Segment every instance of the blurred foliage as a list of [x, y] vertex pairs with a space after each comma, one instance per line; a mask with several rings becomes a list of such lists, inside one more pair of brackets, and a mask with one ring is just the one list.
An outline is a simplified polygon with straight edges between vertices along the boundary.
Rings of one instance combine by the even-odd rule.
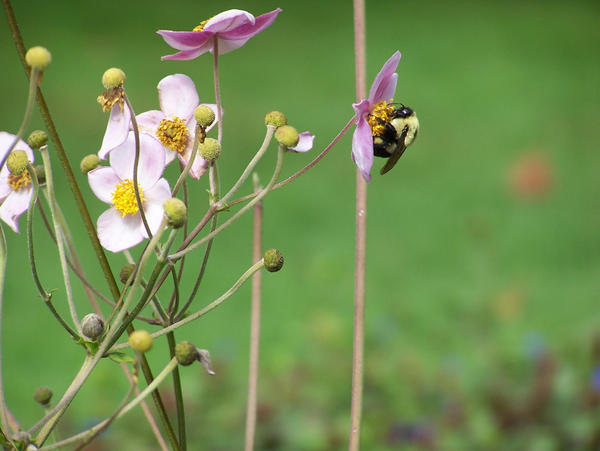
[[[600, 329], [596, 314], [600, 291], [600, 198], [598, 191], [600, 99], [599, 2], [438, 0], [429, 2], [367, 1], [368, 81], [397, 48], [403, 53], [396, 99], [414, 108], [422, 122], [419, 139], [385, 178], [375, 175], [383, 162], [376, 160], [369, 195], [366, 374], [363, 449], [590, 449], [599, 438], [598, 389], [593, 383], [598, 360], [594, 338]], [[27, 45], [44, 45], [52, 51], [53, 61], [42, 86], [73, 166], [99, 148], [107, 119], [94, 100], [101, 91], [100, 77], [106, 68], [117, 65], [127, 72], [127, 89], [137, 112], [157, 108], [156, 83], [167, 74], [182, 72], [194, 78], [202, 101], [214, 101], [210, 57], [190, 62], [160, 62], [160, 56], [172, 52], [154, 32], [158, 29], [187, 30], [223, 9], [241, 7], [258, 15], [279, 6], [284, 10], [272, 27], [220, 61], [222, 94], [225, 110], [222, 186], [230, 186], [262, 141], [264, 113], [279, 108], [299, 130], [309, 129], [317, 135], [315, 154], [328, 143], [351, 116], [354, 97], [353, 26], [349, 1], [222, 1], [216, 4], [179, 0], [166, 3], [131, 1], [80, 2], [32, 0], [13, 4]], [[324, 161], [300, 179], [266, 198], [264, 246], [281, 248], [287, 262], [282, 272], [264, 275], [258, 450], [344, 450], [348, 430], [351, 357], [355, 170], [349, 157], [351, 137], [346, 137]], [[208, 377], [198, 365], [183, 371], [191, 449], [235, 450], [243, 443], [248, 350], [249, 286], [216, 311], [176, 334], [211, 352], [217, 376]], [[42, 307], [26, 268], [26, 240], [8, 231], [10, 264], [5, 292], [2, 352], [8, 403], [24, 425], [32, 425], [42, 413], [31, 397], [36, 387], [46, 384], [60, 395], [75, 373], [83, 356]], [[194, 304], [205, 305], [229, 287], [250, 264], [250, 221], [247, 217], [216, 239], [204, 285]], [[79, 430], [110, 414], [127, 387], [115, 363], [103, 361], [62, 423], [60, 434]], [[3, 18], [0, 51], [3, 56], [1, 129], [15, 132], [21, 119], [28, 86]], [[154, 449], [156, 445], [139, 411], [104, 433], [96, 448]], [[47, 233], [39, 225], [36, 231], [42, 279], [59, 300], [64, 293], [54, 249], [45, 245]], [[105, 289], [79, 218], [73, 213], [69, 219], [91, 280]], [[189, 188], [199, 216], [206, 199], [204, 180]], [[95, 218], [105, 207], [90, 193], [84, 175], [77, 175]], [[288, 175], [306, 164], [311, 155], [289, 155], [284, 170]], [[167, 360], [166, 347], [157, 345], [149, 355], [156, 373]], [[56, 183], [64, 212], [76, 212], [66, 186]], [[258, 166], [262, 179], [268, 178], [275, 159], [271, 154]], [[188, 276], [200, 265], [200, 253], [188, 260]], [[110, 255], [117, 272], [124, 259]], [[88, 310], [81, 291], [80, 315]], [[43, 126], [37, 115], [31, 129]], [[59, 161], [53, 162], [60, 181]]]

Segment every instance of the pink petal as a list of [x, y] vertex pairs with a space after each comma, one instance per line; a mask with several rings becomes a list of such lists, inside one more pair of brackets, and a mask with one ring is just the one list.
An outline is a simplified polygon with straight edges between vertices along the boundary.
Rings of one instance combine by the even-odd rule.
[[171, 117], [177, 116], [182, 119], [189, 119], [193, 113], [194, 109], [198, 106], [199, 100], [195, 85], [189, 76], [181, 74], [176, 74], [165, 77], [158, 84], [159, 101], [161, 109], [166, 116]]
[[[249, 39], [249, 38], [242, 39], [238, 40], [226, 40], [219, 38], [219, 44], [218, 51], [219, 55], [225, 54], [237, 49], [243, 46]], [[212, 46], [209, 51], [214, 54], [214, 49]]]
[[97, 232], [101, 245], [106, 249], [112, 252], [119, 252], [130, 248], [141, 242], [145, 237], [140, 230], [141, 218], [139, 214], [121, 217], [118, 211], [114, 208], [110, 208], [103, 213], [98, 219], [97, 224]]
[[[151, 231], [154, 235], [158, 229], [162, 220], [164, 211], [163, 206], [164, 202], [171, 197], [171, 191], [168, 182], [162, 177], [152, 188], [145, 191], [144, 193], [146, 200], [144, 203], [144, 212]], [[146, 237], [146, 232], [142, 223], [142, 232]]]
[[312, 149], [315, 136], [308, 131], [299, 134], [299, 141], [297, 145], [293, 147], [287, 149], [294, 152], [306, 152]]
[[401, 53], [397, 50], [386, 62], [375, 78], [370, 90], [368, 99], [374, 104], [387, 99], [393, 98], [396, 87], [397, 79], [397, 74], [394, 73], [401, 58]]
[[[158, 140], [147, 134], [140, 134], [140, 154], [138, 166], [138, 183], [145, 189], [152, 187], [161, 176], [165, 166], [165, 153], [161, 144]], [[133, 180], [133, 169], [135, 154], [135, 144], [133, 132], [130, 132], [125, 142], [121, 145], [113, 150], [110, 155], [110, 164], [120, 179], [122, 180], [126, 179]]]
[[213, 45], [212, 40], [207, 43], [197, 48], [190, 50], [183, 50], [175, 54], [163, 56], [162, 55], [161, 60], [190, 60], [194, 59], [203, 54], [211, 50]]
[[17, 220], [28, 208], [33, 191], [33, 186], [28, 187], [17, 191], [13, 191], [6, 199], [0, 207], [0, 218], [5, 222], [17, 233], [19, 233]]
[[98, 156], [103, 159], [105, 159], [108, 153], [117, 146], [125, 141], [130, 127], [130, 110], [125, 106], [122, 111], [119, 105], [115, 105], [111, 110], [110, 116], [103, 140], [100, 150], [98, 152]]
[[278, 8], [270, 12], [257, 17], [256, 18], [254, 23], [247, 23], [230, 30], [218, 33], [220, 38], [226, 40], [241, 40], [243, 39], [247, 40], [252, 37], [261, 32], [272, 24], [282, 10]]
[[[189, 172], [189, 174], [192, 178], [197, 179], [205, 173], [207, 168], [209, 167], [209, 163], [198, 155], [196, 155]], [[189, 159], [191, 153], [191, 149], [186, 149], [183, 155], [179, 155], [179, 159], [182, 164], [186, 165]]]
[[155, 137], [158, 126], [165, 117], [164, 113], [159, 110], [151, 110], [140, 114], [136, 116], [136, 119], [140, 133], [147, 133]]
[[[17, 136], [6, 132], [0, 132], [0, 159], [4, 158], [7, 151], [14, 141]], [[25, 151], [30, 161], [33, 162], [34, 160], [34, 154], [32, 150], [26, 142], [20, 139], [12, 150], [21, 150]]]
[[357, 123], [356, 129], [354, 132], [352, 142], [352, 158], [366, 181], [370, 182], [370, 172], [373, 162], [373, 139], [370, 126], [364, 117], [361, 117]]
[[117, 185], [121, 181], [112, 167], [100, 167], [93, 170], [88, 173], [88, 182], [93, 193], [102, 201], [106, 203], [112, 204], [112, 195]]
[[218, 14], [210, 19], [204, 26], [204, 31], [208, 32], [219, 33], [227, 32], [246, 25], [252, 25], [255, 23], [255, 19], [253, 15], [246, 11], [235, 9], [231, 9]]
[[156, 32], [162, 36], [166, 43], [170, 46], [178, 50], [190, 50], [195, 49], [203, 45], [213, 37], [214, 33], [206, 31], [201, 31], [197, 32], [191, 31], [182, 31], [160, 30]]

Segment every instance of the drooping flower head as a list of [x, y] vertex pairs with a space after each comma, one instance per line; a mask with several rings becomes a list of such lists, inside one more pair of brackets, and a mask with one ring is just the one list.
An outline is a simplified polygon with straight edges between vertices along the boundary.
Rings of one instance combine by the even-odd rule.
[[[0, 218], [14, 230], [12, 231], [19, 232], [17, 220], [28, 208], [33, 191], [33, 187], [31, 177], [26, 168], [20, 175], [12, 174], [6, 163], [0, 172]], [[4, 159], [6, 153], [16, 138], [15, 136], [6, 132], [0, 132], [0, 160]], [[24, 151], [29, 161], [33, 162], [34, 158], [34, 154], [31, 148], [23, 140], [19, 140], [16, 145], [13, 151]]]
[[110, 116], [101, 147], [98, 153], [99, 158], [105, 159], [110, 151], [125, 141], [130, 128], [130, 110], [124, 106], [125, 95], [123, 85], [125, 78], [125, 73], [120, 69], [116, 68], [112, 68], [105, 71], [102, 78], [102, 82], [106, 90], [102, 95], [98, 96], [97, 101], [102, 106], [103, 112], [110, 111]]
[[356, 114], [356, 127], [352, 141], [352, 158], [366, 181], [370, 181], [370, 172], [373, 162], [374, 151], [373, 146], [373, 136], [380, 132], [377, 127], [382, 127], [376, 117], [386, 120], [385, 115], [389, 113], [391, 107], [387, 104], [393, 100], [398, 76], [395, 72], [401, 57], [400, 51], [396, 51], [386, 62], [376, 77], [370, 89], [369, 96], [353, 106]]
[[[133, 173], [135, 153], [135, 137], [131, 131], [126, 140], [110, 152], [110, 167], [98, 167], [87, 174], [91, 189], [99, 199], [112, 206], [97, 219], [98, 236], [103, 247], [113, 252], [118, 252], [132, 247], [148, 237], [137, 204], [133, 182]], [[155, 233], [161, 222], [163, 215], [163, 202], [172, 196], [167, 181], [161, 176], [165, 166], [165, 154], [159, 142], [146, 134], [140, 134], [140, 154], [138, 170], [138, 186], [144, 212], [151, 232]]]
[[278, 8], [268, 13], [255, 17], [247, 11], [235, 9], [225, 11], [201, 23], [191, 31], [181, 31], [161, 30], [157, 31], [169, 46], [181, 51], [172, 55], [163, 56], [161, 60], [188, 60], [193, 59], [207, 52], [214, 53], [214, 40], [218, 39], [218, 54], [224, 54], [243, 46], [248, 40], [271, 25], [281, 10]]
[[[166, 157], [166, 164], [170, 163], [176, 156], [184, 165], [188, 162], [193, 150], [195, 138], [196, 120], [194, 116], [194, 110], [199, 104], [199, 99], [194, 83], [190, 77], [182, 74], [175, 74], [163, 78], [158, 85], [159, 102], [161, 110], [153, 110], [142, 113], [136, 117], [140, 132], [150, 134], [162, 144]], [[197, 154], [190, 170], [190, 175], [197, 179], [203, 174], [208, 166], [207, 162]], [[216, 113], [218, 107], [214, 104], [205, 104], [210, 108]], [[205, 130], [210, 130], [212, 125]]]

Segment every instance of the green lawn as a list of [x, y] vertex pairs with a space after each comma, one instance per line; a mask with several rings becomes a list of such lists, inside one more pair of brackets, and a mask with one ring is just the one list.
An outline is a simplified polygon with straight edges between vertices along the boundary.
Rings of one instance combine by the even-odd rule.
[[[396, 99], [415, 109], [422, 124], [418, 139], [390, 174], [378, 176], [383, 160], [375, 161], [368, 202], [367, 327], [363, 450], [381, 450], [427, 446], [432, 439], [439, 449], [583, 449], [599, 427], [597, 405], [588, 400], [592, 370], [600, 361], [590, 350], [600, 325], [594, 310], [600, 300], [600, 188], [598, 184], [600, 104], [599, 7], [596, 1], [492, 1], [367, 2], [368, 83], [397, 48], [402, 52]], [[319, 165], [292, 184], [269, 195], [264, 204], [264, 246], [280, 248], [286, 260], [283, 272], [263, 275], [263, 308], [258, 449], [297, 450], [345, 449], [347, 437], [351, 375], [355, 168], [350, 159], [350, 134]], [[186, 73], [195, 80], [201, 101], [214, 102], [210, 56], [187, 62], [160, 62], [171, 50], [154, 31], [161, 29], [188, 29], [218, 12], [215, 4], [187, 1], [165, 3], [136, 1], [74, 2], [16, 1], [14, 7], [27, 45], [44, 45], [52, 51], [54, 61], [44, 76], [43, 89], [73, 166], [99, 148], [107, 120], [95, 100], [102, 90], [100, 79], [104, 69], [115, 65], [127, 72], [127, 90], [137, 112], [158, 108], [156, 83], [167, 74]], [[293, 126], [316, 133], [314, 154], [324, 148], [353, 114], [354, 74], [351, 1], [248, 1], [241, 4], [225, 0], [217, 8], [242, 7], [257, 15], [279, 6], [284, 10], [272, 27], [220, 61], [224, 117], [224, 146], [220, 162], [223, 187], [231, 185], [263, 140], [263, 114], [276, 108], [285, 112]], [[35, 291], [27, 265], [25, 236], [6, 229], [10, 257], [2, 329], [4, 382], [10, 407], [27, 428], [43, 413], [31, 399], [35, 387], [48, 384], [59, 396], [75, 373], [84, 355], [51, 318]], [[177, 333], [177, 340], [187, 339], [211, 351], [217, 375], [209, 378], [198, 366], [183, 369], [191, 449], [236, 450], [243, 446], [250, 290], [248, 285], [210, 315]], [[251, 263], [251, 222], [248, 216], [218, 237], [196, 307], [201, 307], [224, 292]], [[78, 431], [109, 414], [127, 390], [121, 373], [113, 362], [103, 362], [64, 421], [63, 431]], [[28, 87], [5, 21], [1, 19], [0, 50], [3, 60], [0, 129], [15, 133], [22, 117]], [[40, 223], [35, 230], [41, 277], [63, 313], [67, 312], [57, 255]], [[55, 159], [57, 189], [91, 279], [108, 293]], [[102, 436], [101, 443], [125, 442], [129, 449], [151, 449], [155, 446], [141, 415], [136, 412]], [[501, 425], [510, 415], [498, 405], [528, 405], [533, 386], [543, 391], [544, 377], [551, 379], [542, 412], [520, 419], [521, 427]], [[196, 221], [206, 200], [206, 178], [191, 186]], [[85, 176], [77, 174], [95, 219], [105, 208], [91, 193]], [[287, 176], [306, 164], [312, 155], [287, 155], [284, 171]], [[162, 342], [148, 356], [157, 373], [168, 358]], [[258, 167], [262, 181], [269, 179], [275, 160], [273, 150]], [[189, 278], [182, 290], [189, 292], [192, 270], [201, 264], [200, 253], [188, 260]], [[116, 271], [125, 261], [120, 255], [110, 255]], [[79, 286], [81, 316], [89, 309]], [[43, 126], [36, 112], [34, 128]]]

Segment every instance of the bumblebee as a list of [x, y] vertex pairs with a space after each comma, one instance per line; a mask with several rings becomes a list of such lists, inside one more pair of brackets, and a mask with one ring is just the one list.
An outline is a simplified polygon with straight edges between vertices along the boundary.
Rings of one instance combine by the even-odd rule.
[[393, 168], [408, 146], [413, 143], [417, 136], [419, 126], [419, 122], [415, 113], [410, 107], [400, 104], [400, 109], [394, 106], [387, 116], [387, 121], [377, 116], [377, 121], [380, 126], [381, 133], [374, 134], [373, 141], [374, 155], [378, 157], [388, 158], [388, 160], [380, 171], [382, 175], [386, 173]]

